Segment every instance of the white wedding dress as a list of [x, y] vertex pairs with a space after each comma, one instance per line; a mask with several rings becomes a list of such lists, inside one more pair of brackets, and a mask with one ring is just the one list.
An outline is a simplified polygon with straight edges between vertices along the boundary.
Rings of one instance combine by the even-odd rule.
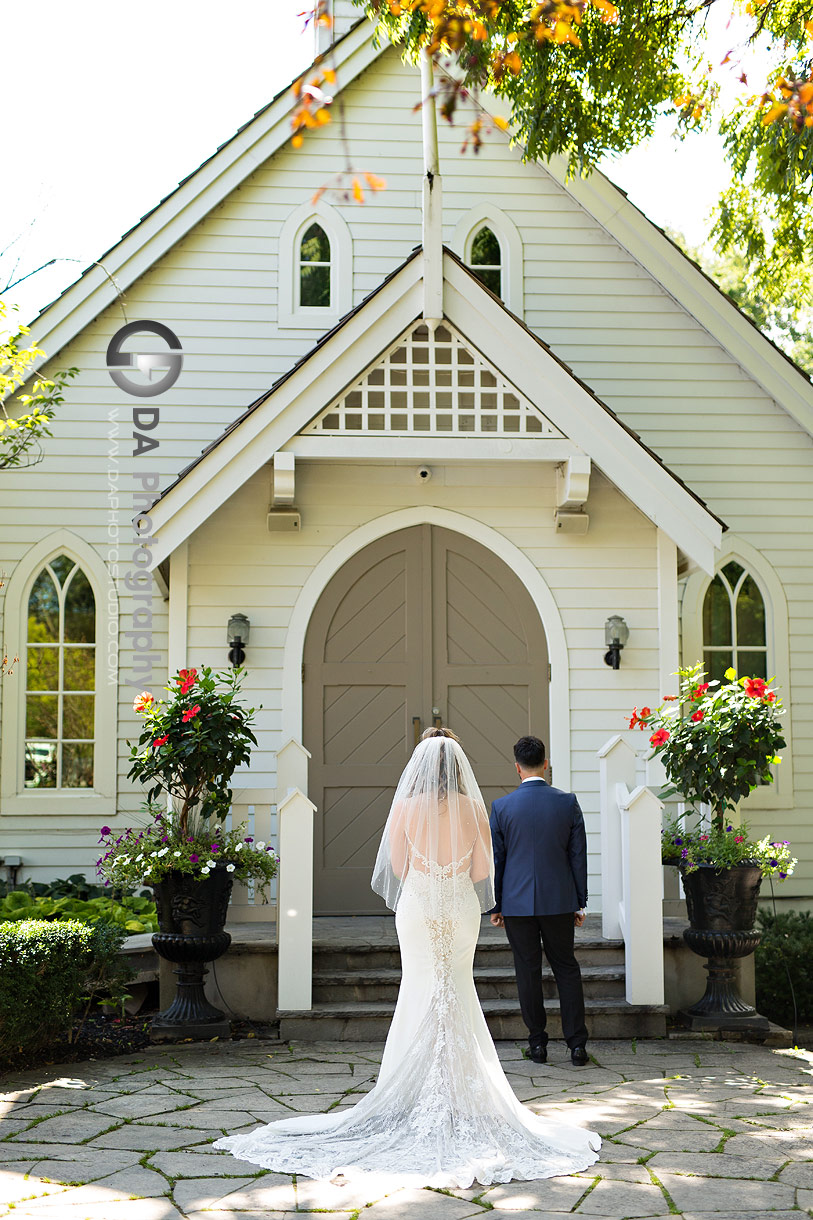
[[[482, 800], [462, 749], [446, 737], [419, 744], [450, 755], [447, 770], [462, 773], [463, 795], [444, 790], [444, 809], [437, 834], [413, 797], [400, 802], [401, 819], [390, 814], [372, 884], [394, 907], [403, 968], [400, 990], [376, 1086], [353, 1107], [335, 1113], [278, 1120], [250, 1132], [222, 1138], [213, 1145], [265, 1168], [323, 1180], [342, 1174], [346, 1180], [385, 1175], [390, 1184], [456, 1189], [470, 1187], [475, 1179], [482, 1184], [551, 1177], [585, 1169], [597, 1160], [601, 1139], [596, 1133], [539, 1117], [516, 1099], [500, 1063], [473, 984], [473, 961], [484, 903], [494, 903], [482, 860], [490, 850]], [[393, 812], [398, 813], [399, 785]], [[464, 854], [463, 838], [471, 844]]]

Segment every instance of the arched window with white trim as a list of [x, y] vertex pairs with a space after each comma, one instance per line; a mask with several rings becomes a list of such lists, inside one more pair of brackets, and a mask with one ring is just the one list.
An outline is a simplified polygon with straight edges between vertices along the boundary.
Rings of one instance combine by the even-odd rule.
[[473, 238], [471, 244], [470, 263], [472, 271], [483, 284], [499, 297], [502, 297], [502, 253], [499, 240], [491, 228], [484, 224]]
[[331, 251], [329, 239], [324, 229], [318, 222], [314, 221], [306, 230], [302, 236], [299, 245], [298, 305], [302, 308], [330, 309], [331, 304]]
[[115, 586], [99, 553], [70, 531], [62, 529], [35, 545], [14, 569], [8, 581], [5, 600], [4, 645], [7, 652], [20, 657], [15, 680], [4, 685], [1, 782], [4, 812], [9, 813], [114, 813], [117, 751], [116, 744], [118, 676], [118, 601]]
[[282, 329], [310, 330], [324, 333], [337, 323], [353, 306], [353, 249], [350, 229], [339, 211], [322, 198], [315, 203], [304, 203], [291, 212], [281, 227], [278, 248], [279, 266], [277, 308], [277, 324]]
[[456, 225], [451, 247], [482, 283], [503, 300], [506, 306], [519, 317], [523, 317], [524, 305], [523, 272], [523, 246], [520, 234], [512, 220], [489, 200], [482, 200], [461, 216]]
[[768, 679], [766, 619], [764, 599], [757, 583], [741, 564], [732, 559], [715, 575], [706, 592], [703, 607], [703, 659], [707, 678], [722, 680], [727, 669], [732, 666], [739, 674]]
[[37, 575], [28, 598], [26, 655], [25, 660], [25, 738], [24, 787], [56, 789], [93, 788], [94, 776], [95, 718], [96, 608], [94, 593], [83, 569], [64, 553], [51, 559]]
[[787, 598], [780, 578], [763, 553], [745, 540], [731, 533], [726, 535], [727, 547], [720, 556], [713, 576], [696, 569], [685, 578], [681, 603], [681, 663], [686, 667], [702, 661], [708, 680], [724, 680], [725, 671], [733, 666], [739, 676], [757, 676], [773, 682], [786, 708], [782, 724], [787, 746], [782, 752], [783, 762], [774, 769], [775, 783], [760, 787], [742, 802], [743, 812], [792, 807], [794, 797], [793, 728], [791, 712], [789, 625]]

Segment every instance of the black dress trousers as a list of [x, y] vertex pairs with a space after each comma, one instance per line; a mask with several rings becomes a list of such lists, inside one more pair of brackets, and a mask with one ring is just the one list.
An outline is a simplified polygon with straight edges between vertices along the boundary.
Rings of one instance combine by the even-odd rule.
[[574, 953], [575, 926], [573, 913], [539, 916], [504, 916], [505, 931], [513, 953], [521, 1012], [529, 1033], [530, 1046], [545, 1046], [548, 1040], [541, 972], [544, 951], [553, 973], [559, 994], [563, 1035], [569, 1048], [585, 1045], [588, 1035], [585, 1020], [584, 998], [580, 968]]

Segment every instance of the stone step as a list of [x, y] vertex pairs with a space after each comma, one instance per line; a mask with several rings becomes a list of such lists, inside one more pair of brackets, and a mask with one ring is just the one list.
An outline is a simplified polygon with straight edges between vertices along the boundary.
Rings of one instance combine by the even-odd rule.
[[[392, 1003], [359, 1001], [347, 1003], [318, 1002], [308, 1013], [280, 1011], [280, 1038], [286, 1040], [383, 1041], [387, 1036], [394, 1007]], [[618, 997], [586, 1000], [586, 1020], [590, 1037], [597, 1039], [664, 1037], [666, 1032], [666, 1017], [669, 1010], [665, 1005], [633, 1005]], [[492, 1037], [498, 1040], [527, 1040], [527, 1030], [521, 1018], [518, 1003], [502, 999], [482, 1000], [482, 1006]], [[558, 998], [546, 1001], [549, 1035], [556, 1040], [562, 1037]]]
[[[400, 953], [397, 941], [393, 934], [393, 938], [367, 945], [356, 943], [341, 945], [328, 942], [314, 942], [313, 957], [313, 973], [353, 971], [383, 968], [400, 970]], [[624, 948], [623, 941], [592, 938], [576, 939], [576, 953], [582, 967], [610, 965], [624, 968]], [[498, 939], [482, 939], [478, 942], [475, 958], [475, 968], [489, 966], [513, 968], [513, 954], [503, 936]]]
[[[401, 975], [401, 970], [389, 967], [371, 967], [366, 969], [337, 971], [317, 969], [313, 977], [313, 997], [315, 1002], [339, 1003], [368, 1001], [372, 1002], [385, 1001], [394, 1003], [397, 998]], [[474, 974], [477, 991], [481, 1000], [502, 999], [516, 1000], [517, 994], [516, 978], [513, 966], [492, 965], [482, 966], [475, 964]], [[625, 972], [622, 966], [606, 965], [599, 966], [589, 965], [582, 968], [582, 976], [586, 998], [604, 998], [624, 995]], [[543, 969], [543, 992], [546, 998], [554, 999], [557, 993], [554, 979], [550, 969]]]

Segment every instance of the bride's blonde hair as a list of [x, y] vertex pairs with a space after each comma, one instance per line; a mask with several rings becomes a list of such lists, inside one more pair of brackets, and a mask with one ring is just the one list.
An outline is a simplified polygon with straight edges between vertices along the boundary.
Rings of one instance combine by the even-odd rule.
[[426, 740], [435, 737], [444, 737], [449, 738], [460, 744], [460, 739], [451, 729], [440, 726], [433, 726], [424, 730], [420, 740]]

